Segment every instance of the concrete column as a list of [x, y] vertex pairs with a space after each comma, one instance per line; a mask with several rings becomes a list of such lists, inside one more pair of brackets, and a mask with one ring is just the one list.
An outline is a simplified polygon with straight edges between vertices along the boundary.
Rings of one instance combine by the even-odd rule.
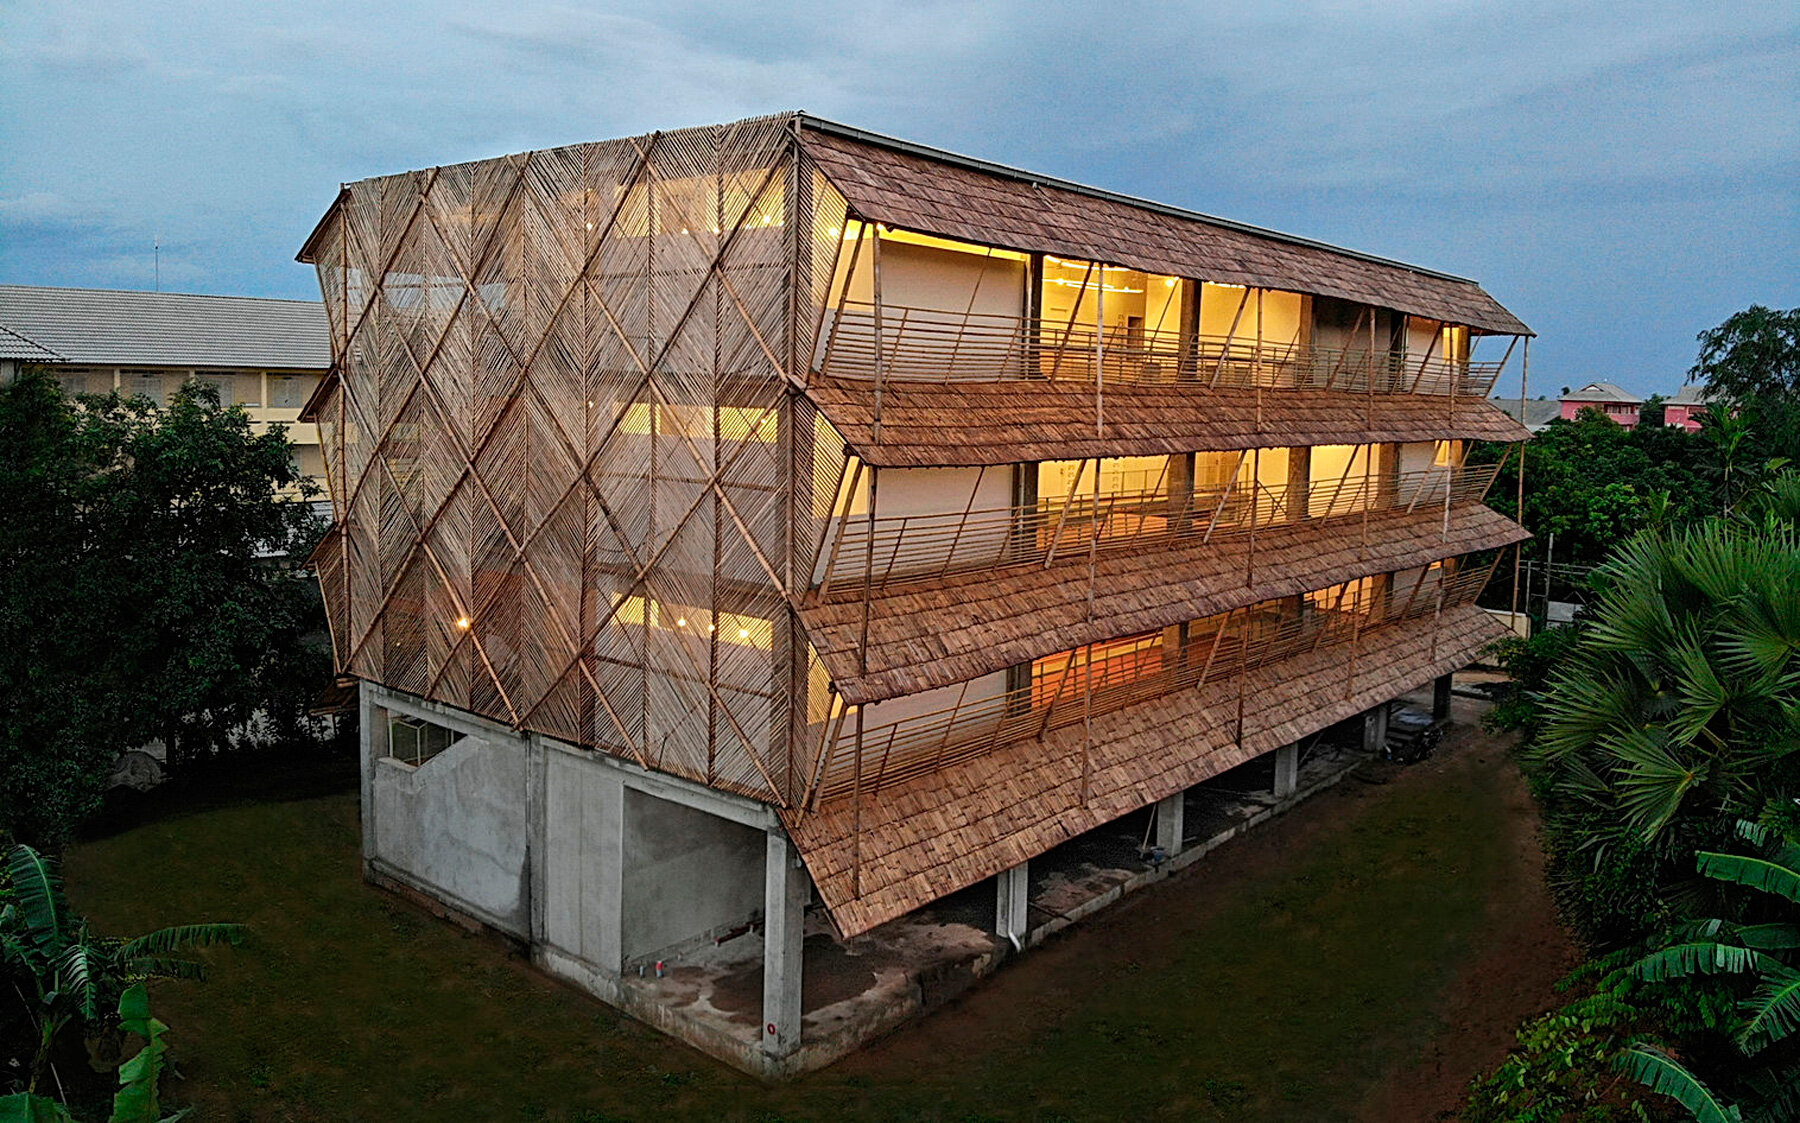
[[611, 775], [592, 775], [580, 810], [584, 852], [593, 856], [590, 867], [581, 871], [582, 894], [580, 907], [590, 913], [581, 919], [584, 929], [583, 949], [587, 958], [610, 973], [620, 973], [624, 965], [624, 871], [627, 858], [624, 833], [625, 791], [623, 783]]
[[1434, 720], [1443, 720], [1449, 718], [1451, 705], [1453, 682], [1453, 674], [1446, 674], [1434, 679], [1432, 713]]
[[997, 888], [996, 901], [996, 933], [1014, 942], [1015, 947], [1021, 947], [1028, 930], [1028, 862], [1021, 862], [1016, 866], [1000, 872], [996, 877]]
[[1184, 830], [1185, 794], [1185, 789], [1164, 799], [1156, 805], [1156, 845], [1167, 857], [1173, 857], [1181, 852]]
[[1388, 725], [1388, 705], [1383, 703], [1364, 712], [1363, 739], [1363, 747], [1365, 751], [1378, 753], [1385, 747]]
[[359, 686], [358, 696], [359, 712], [359, 732], [362, 750], [360, 765], [360, 806], [363, 859], [367, 862], [376, 856], [375, 808], [373, 787], [375, 762], [389, 754], [389, 730], [386, 710], [380, 706], [375, 695], [377, 688], [365, 680]]
[[1286, 744], [1274, 751], [1274, 772], [1273, 793], [1277, 799], [1285, 799], [1294, 795], [1298, 788], [1299, 762], [1299, 743]]
[[808, 877], [784, 832], [774, 828], [766, 833], [763, 1019], [762, 1048], [766, 1055], [778, 1058], [792, 1054], [801, 1044], [804, 909], [811, 890]]

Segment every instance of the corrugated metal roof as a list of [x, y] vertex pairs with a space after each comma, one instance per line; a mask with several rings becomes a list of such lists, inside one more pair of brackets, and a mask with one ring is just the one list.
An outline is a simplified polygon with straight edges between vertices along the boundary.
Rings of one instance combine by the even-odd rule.
[[1642, 404], [1643, 400], [1613, 383], [1605, 381], [1596, 381], [1588, 384], [1576, 391], [1565, 394], [1560, 400], [1578, 402], [1611, 402], [1629, 404]]
[[15, 331], [0, 325], [0, 359], [45, 363], [64, 361], [65, 356], [28, 338]]
[[0, 328], [24, 337], [74, 363], [200, 367], [242, 367], [325, 370], [332, 362], [325, 308], [320, 302], [247, 297], [11, 285], [0, 285]]
[[1559, 400], [1539, 398], [1525, 400], [1523, 416], [1521, 415], [1519, 399], [1496, 397], [1489, 401], [1508, 415], [1521, 422], [1532, 432], [1538, 432], [1551, 421], [1561, 416], [1561, 404]]
[[1473, 281], [1334, 246], [949, 153], [803, 115], [802, 145], [856, 212], [868, 218], [920, 232], [1023, 251], [1044, 252], [1173, 275], [1337, 297], [1498, 333], [1530, 335], [1530, 329]]

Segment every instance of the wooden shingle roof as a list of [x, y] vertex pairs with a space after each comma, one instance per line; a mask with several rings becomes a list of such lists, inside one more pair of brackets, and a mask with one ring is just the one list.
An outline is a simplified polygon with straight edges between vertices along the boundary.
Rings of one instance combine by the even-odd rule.
[[862, 380], [814, 378], [804, 391], [854, 450], [876, 467], [969, 466], [1099, 456], [1156, 455], [1309, 445], [1408, 442], [1451, 438], [1511, 442], [1529, 439], [1529, 430], [1481, 398], [1402, 394], [1357, 395], [1325, 390], [1265, 390], [1187, 385], [1126, 385], [1105, 389], [1101, 431], [1096, 430], [1095, 387], [1071, 382], [892, 382], [883, 387], [880, 442], [874, 440], [875, 387]]
[[1185, 277], [1335, 297], [1504, 334], [1531, 334], [1530, 329], [1471, 280], [1333, 246], [932, 149], [802, 115], [800, 135], [803, 148], [861, 216], [901, 228], [1021, 251], [1047, 253]]
[[844, 698], [851, 703], [871, 702], [958, 682], [1082, 645], [1149, 631], [1274, 598], [1300, 594], [1372, 573], [1398, 571], [1449, 557], [1510, 545], [1531, 537], [1523, 528], [1488, 508], [1477, 505], [1452, 509], [1447, 525], [1441, 508], [1373, 513], [1365, 548], [1358, 520], [1275, 525], [1258, 532], [1252, 585], [1248, 536], [1223, 537], [1207, 545], [1195, 540], [1164, 548], [1100, 555], [1096, 565], [1093, 605], [1089, 612], [1086, 551], [1050, 568], [1032, 564], [966, 572], [873, 590], [868, 619], [868, 671], [859, 675], [858, 649], [863, 619], [860, 584], [847, 579], [843, 594], [821, 604], [815, 590], [800, 612], [807, 634]]
[[842, 798], [809, 813], [782, 813], [831, 916], [845, 936], [855, 935], [1020, 863], [1085, 832], [1459, 668], [1505, 631], [1478, 607], [1464, 606], [1445, 611], [1434, 642], [1430, 617], [1370, 634], [1354, 659], [1338, 646], [1299, 655], [1250, 673], [1149, 701], [1093, 718], [1083, 792], [1082, 726], [1077, 723], [909, 781], [860, 802]]

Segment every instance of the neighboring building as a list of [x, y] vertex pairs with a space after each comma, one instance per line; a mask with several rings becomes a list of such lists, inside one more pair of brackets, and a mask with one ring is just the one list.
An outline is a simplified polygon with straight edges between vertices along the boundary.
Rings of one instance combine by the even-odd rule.
[[[316, 552], [340, 670], [361, 680], [363, 853], [369, 877], [513, 936], [546, 968], [740, 1066], [771, 1075], [819, 1065], [957, 988], [954, 978], [895, 967], [904, 949], [959, 947], [986, 965], [1041, 936], [1039, 854], [1154, 805], [1162, 855], [1182, 850], [1185, 790], [1238, 764], [1271, 757], [1276, 798], [1294, 796], [1303, 738], [1360, 714], [1377, 742], [1394, 696], [1447, 677], [1505, 631], [1473, 602], [1503, 550], [1528, 536], [1480, 501], [1497, 467], [1462, 464], [1466, 441], [1522, 441], [1527, 431], [1487, 401], [1500, 364], [1471, 357], [1477, 339], [1530, 332], [1474, 282], [789, 114], [412, 172], [348, 185], [299, 253], [320, 275], [337, 365], [306, 414], [319, 424], [338, 522]], [[949, 922], [883, 942], [915, 910], [985, 884], [992, 931]], [[728, 976], [706, 974], [719, 939], [759, 957]], [[838, 969], [802, 995], [801, 974], [832, 958]]]
[[299, 421], [300, 412], [331, 364], [331, 344], [321, 303], [305, 301], [133, 291], [0, 285], [0, 381], [9, 378], [22, 363], [48, 364], [69, 393], [104, 393], [114, 390], [164, 403], [182, 381], [195, 377], [218, 386], [223, 403], [242, 405], [259, 428], [275, 422], [286, 423], [300, 473], [324, 484], [317, 426]]
[[1542, 398], [1526, 399], [1521, 403], [1520, 399], [1500, 396], [1489, 399], [1492, 404], [1523, 424], [1533, 434], [1542, 431], [1550, 422], [1563, 416], [1561, 401]]
[[1635, 427], [1639, 421], [1639, 412], [1644, 400], [1610, 382], [1597, 381], [1561, 396], [1561, 418], [1573, 421], [1583, 409], [1594, 409], [1628, 429]]
[[1664, 401], [1664, 424], [1683, 428], [1689, 431], [1698, 431], [1701, 427], [1701, 417], [1707, 410], [1708, 396], [1704, 387], [1685, 383], [1675, 395]]

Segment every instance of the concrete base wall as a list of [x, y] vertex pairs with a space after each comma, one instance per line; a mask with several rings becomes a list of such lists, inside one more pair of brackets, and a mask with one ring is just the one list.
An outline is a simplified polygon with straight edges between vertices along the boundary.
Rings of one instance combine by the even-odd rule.
[[626, 966], [682, 943], [750, 922], [761, 915], [764, 902], [764, 869], [765, 833], [655, 796], [628, 789], [625, 793], [624, 861], [622, 891], [624, 906], [622, 941]]
[[415, 769], [388, 757], [370, 761], [375, 857], [410, 882], [439, 892], [505, 932], [529, 936], [525, 753], [520, 745], [466, 737]]

